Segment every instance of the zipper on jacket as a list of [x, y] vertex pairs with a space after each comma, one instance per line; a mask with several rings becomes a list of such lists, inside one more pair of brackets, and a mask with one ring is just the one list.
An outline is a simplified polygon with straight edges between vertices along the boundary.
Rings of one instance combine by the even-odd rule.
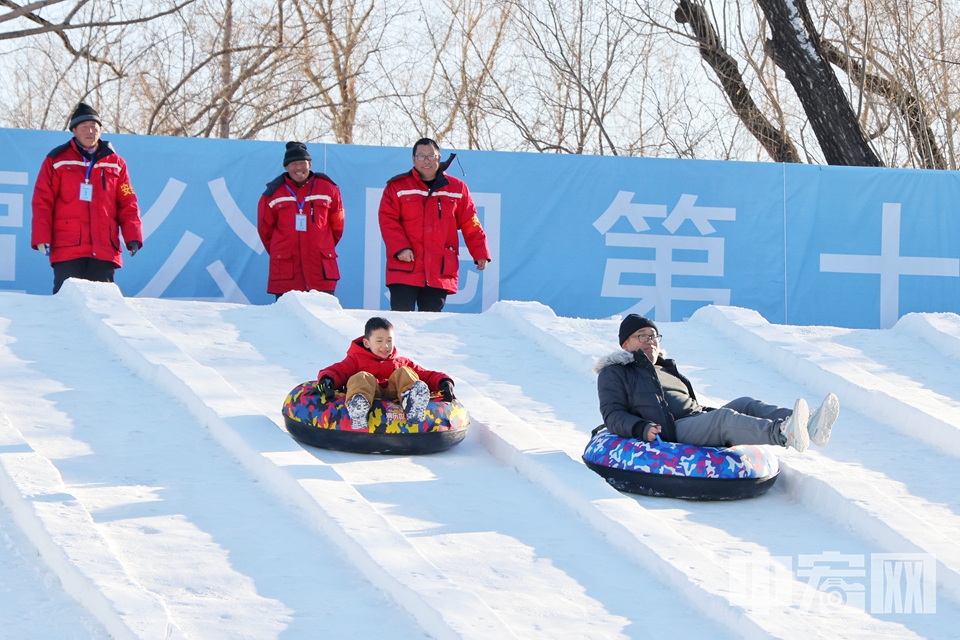
[[[642, 366], [647, 367], [652, 374], [654, 382], [659, 390], [658, 399], [661, 409], [665, 414], [669, 415], [669, 407], [666, 402], [664, 389], [658, 377], [655, 363], [653, 363], [643, 354]], [[636, 355], [640, 351], [635, 352], [634, 361], [637, 362]]]
[[105, 177], [105, 173], [103, 168], [101, 168], [101, 177], [102, 187], [105, 192], [106, 190]]
[[314, 202], [311, 202], [311, 223], [314, 224], [316, 223], [315, 217], [315, 213]]
[[442, 211], [441, 202], [438, 197], [437, 201], [438, 211], [438, 219], [442, 219]]

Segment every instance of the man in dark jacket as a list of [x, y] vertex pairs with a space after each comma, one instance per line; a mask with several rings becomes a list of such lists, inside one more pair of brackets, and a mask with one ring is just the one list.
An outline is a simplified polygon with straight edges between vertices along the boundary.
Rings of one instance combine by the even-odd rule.
[[85, 103], [79, 103], [70, 120], [68, 127], [75, 137], [52, 150], [44, 160], [36, 181], [32, 203], [32, 247], [49, 256], [54, 273], [53, 293], [57, 293], [65, 280], [70, 277], [94, 281], [113, 282], [115, 269], [122, 267], [120, 232], [131, 257], [142, 247], [143, 241], [139, 207], [124, 161], [107, 141], [100, 138], [102, 124], [98, 112]]
[[703, 407], [698, 403], [691, 382], [679, 372], [674, 360], [662, 358], [659, 332], [654, 322], [636, 314], [629, 314], [620, 324], [619, 339], [622, 349], [599, 360], [594, 370], [598, 373], [598, 389], [600, 408], [606, 428], [620, 436], [652, 442], [658, 435], [664, 440], [701, 446], [724, 447], [746, 444], [766, 444], [790, 447], [803, 452], [811, 441], [821, 446], [827, 443], [839, 411], [837, 395], [828, 394], [821, 407], [810, 415], [806, 400], [798, 398], [792, 411], [749, 397], [738, 398], [718, 409]]

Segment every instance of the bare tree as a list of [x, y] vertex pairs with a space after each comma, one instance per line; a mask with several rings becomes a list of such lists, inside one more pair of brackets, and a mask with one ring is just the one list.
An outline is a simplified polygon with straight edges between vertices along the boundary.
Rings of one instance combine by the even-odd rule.
[[232, 115], [230, 101], [231, 88], [233, 81], [232, 59], [233, 55], [232, 47], [233, 31], [233, 0], [225, 0], [222, 41], [222, 53], [220, 63], [221, 87], [221, 105], [219, 117], [219, 138], [230, 138], [230, 120]]
[[316, 140], [325, 139], [342, 143], [405, 144], [426, 133], [450, 146], [554, 152], [796, 161], [957, 169], [957, 120], [960, 115], [960, 5], [939, 0], [615, 0], [421, 0], [413, 4], [399, 0], [130, 0], [0, 0], [0, 122], [13, 127], [58, 128], [80, 98], [95, 103], [114, 130], [149, 134]]
[[509, 0], [513, 6], [518, 26], [517, 43], [518, 67], [505, 76], [492, 79], [497, 91], [492, 111], [515, 126], [521, 137], [536, 150], [573, 153], [589, 152], [619, 154], [611, 121], [617, 118], [619, 105], [640, 65], [640, 57], [635, 53], [636, 38], [622, 18], [623, 12], [616, 0], [598, 4], [582, 0], [570, 3], [553, 0]]
[[773, 125], [753, 99], [751, 92], [738, 67], [738, 63], [726, 50], [721, 38], [704, 7], [694, 0], [679, 0], [674, 17], [679, 24], [688, 24], [698, 45], [701, 57], [714, 71], [738, 118], [764, 148], [772, 159], [779, 162], [800, 162], [800, 156], [786, 131]]
[[179, 13], [173, 22], [155, 24], [148, 33], [153, 45], [146, 54], [144, 61], [135, 71], [137, 95], [142, 96], [140, 105], [146, 112], [143, 133], [167, 135], [189, 135], [229, 137], [236, 112], [232, 105], [241, 82], [232, 72], [234, 59], [240, 56], [245, 78], [264, 71], [272, 52], [276, 51], [277, 26], [273, 16], [257, 25], [260, 29], [255, 43], [243, 42], [234, 35], [234, 12], [232, 2], [228, 0], [219, 7], [214, 3], [200, 2], [191, 11]]
[[826, 59], [833, 64], [847, 72], [848, 76], [859, 79], [862, 91], [873, 93], [886, 99], [897, 108], [914, 141], [917, 154], [922, 160], [923, 168], [934, 169], [946, 169], [947, 165], [930, 125], [923, 105], [917, 95], [897, 81], [866, 71], [866, 66], [860, 59], [842, 51], [835, 45], [829, 42], [823, 42], [823, 48]]
[[[0, 41], [28, 37], [48, 33], [56, 33], [71, 53], [79, 54], [83, 52], [74, 47], [67, 36], [68, 32], [96, 27], [101, 28], [125, 26], [139, 24], [176, 13], [196, 0], [183, 0], [165, 9], [145, 12], [140, 7], [131, 17], [124, 19], [115, 19], [116, 15], [120, 14], [121, 2], [117, 0], [94, 2], [90, 0], [39, 0], [25, 4], [19, 4], [10, 0], [0, 0], [0, 6], [8, 10], [0, 15], [0, 24], [27, 21], [32, 22], [40, 26], [25, 28], [18, 28], [7, 25], [7, 28], [0, 28]], [[53, 17], [41, 14], [51, 13], [55, 10], [59, 10], [59, 15]], [[129, 11], [131, 3], [125, 2], [126, 7]]]
[[173, 24], [158, 24], [151, 35], [153, 45], [148, 53], [149, 60], [138, 69], [138, 94], [147, 113], [143, 127], [146, 133], [157, 134], [251, 138], [311, 111], [318, 94], [309, 90], [307, 80], [299, 70], [299, 56], [294, 53], [302, 44], [298, 29], [290, 23], [282, 1], [275, 3], [269, 12], [263, 7], [238, 6], [228, 0], [223, 5], [200, 1], [193, 12], [182, 12]]
[[384, 73], [384, 79], [390, 88], [387, 98], [402, 118], [409, 137], [428, 135], [441, 142], [458, 138], [466, 148], [497, 148], [484, 107], [493, 88], [492, 80], [497, 71], [504, 42], [509, 36], [508, 24], [512, 13], [512, 5], [494, 0], [441, 0], [430, 3], [421, 1], [416, 18], [420, 28], [413, 39], [402, 47], [407, 64], [398, 67], [381, 55], [381, 65], [390, 69]]
[[319, 108], [328, 123], [336, 141], [343, 144], [353, 144], [358, 109], [363, 102], [380, 98], [379, 91], [367, 96], [364, 91], [376, 86], [375, 81], [363, 82], [363, 77], [371, 73], [372, 62], [381, 51], [384, 34], [396, 14], [388, 8], [380, 7], [375, 0], [315, 0], [311, 1], [295, 1], [294, 6], [300, 21], [300, 40], [304, 45], [297, 50], [299, 65], [320, 103]]
[[828, 164], [871, 166], [881, 166], [882, 163], [870, 146], [844, 92], [825, 56], [820, 36], [807, 9], [805, 0], [757, 0], [767, 19], [772, 36], [767, 42], [767, 49], [776, 64], [781, 68], [792, 85], [804, 109]]
[[10, 69], [16, 90], [10, 110], [12, 123], [18, 126], [47, 127], [60, 124], [79, 99], [99, 102], [100, 97], [109, 97], [126, 73], [126, 66], [137, 54], [123, 43], [130, 30], [177, 14], [197, 0], [175, 0], [152, 2], [121, 2], [113, 0], [45, 0], [23, 3], [0, 0], [0, 40], [8, 43], [0, 52]]
[[[764, 147], [769, 147], [767, 127], [757, 127], [757, 114], [772, 114], [780, 124], [799, 119], [801, 128], [792, 130], [778, 124], [774, 128], [806, 145], [805, 127], [809, 126], [817, 138], [816, 151], [827, 163], [881, 165], [880, 152], [892, 164], [901, 164], [906, 149], [909, 164], [929, 168], [956, 166], [952, 153], [956, 111], [951, 112], [949, 95], [956, 90], [955, 73], [932, 61], [943, 58], [941, 54], [950, 42], [946, 29], [957, 21], [939, 2], [915, 4], [894, 0], [877, 0], [867, 3], [845, 0], [839, 4], [798, 0], [755, 0], [762, 13], [754, 32], [741, 35], [751, 2], [722, 2], [722, 27], [740, 35], [739, 51], [732, 55], [710, 21], [711, 12], [703, 0], [676, 0], [675, 17], [690, 28], [702, 55], [724, 87], [734, 112]], [[776, 63], [793, 90], [788, 94], [773, 95], [781, 81], [752, 56], [752, 38], [764, 40], [766, 52]], [[750, 79], [733, 70], [738, 57], [746, 61]], [[750, 85], [764, 89], [763, 101], [748, 104], [755, 94]], [[845, 73], [845, 85], [834, 74], [834, 67]], [[794, 101], [798, 101], [804, 112], [794, 111]], [[949, 158], [942, 151], [944, 144], [952, 151]], [[820, 13], [811, 15], [807, 2]], [[642, 6], [649, 20], [649, 5]], [[711, 51], [717, 44], [722, 51]], [[772, 37], [764, 38], [768, 29]]]
[[956, 111], [949, 96], [957, 94], [957, 69], [950, 68], [945, 59], [957, 52], [957, 7], [953, 5], [951, 14], [937, 1], [930, 3], [907, 3], [890, 0], [865, 4], [848, 1], [824, 7], [824, 51], [829, 61], [847, 74], [847, 92], [851, 97], [862, 125], [893, 164], [903, 163], [904, 149], [908, 164], [926, 168], [955, 168], [954, 145]]

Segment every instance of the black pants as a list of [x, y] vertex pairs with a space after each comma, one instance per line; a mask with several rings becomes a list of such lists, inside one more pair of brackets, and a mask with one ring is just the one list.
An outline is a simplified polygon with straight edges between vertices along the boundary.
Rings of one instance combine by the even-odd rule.
[[105, 261], [92, 258], [80, 258], [53, 263], [54, 277], [53, 294], [57, 293], [66, 279], [73, 278], [99, 282], [114, 282], [114, 273], [117, 266], [111, 261]]
[[443, 308], [447, 295], [446, 290], [427, 286], [422, 287], [400, 284], [388, 285], [390, 292], [391, 311], [414, 311], [415, 305], [419, 311], [440, 312]]

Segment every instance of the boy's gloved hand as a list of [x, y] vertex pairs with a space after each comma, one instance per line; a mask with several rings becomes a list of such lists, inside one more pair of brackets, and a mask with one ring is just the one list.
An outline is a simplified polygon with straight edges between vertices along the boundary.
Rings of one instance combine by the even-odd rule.
[[143, 245], [140, 242], [135, 240], [132, 240], [126, 243], [127, 248], [131, 257], [135, 255]]
[[321, 402], [327, 402], [333, 399], [335, 388], [333, 379], [328, 376], [322, 377], [317, 384], [317, 388], [321, 395]]
[[453, 392], [453, 382], [449, 379], [443, 379], [439, 384], [439, 389], [442, 397], [445, 402], [450, 402], [456, 398]]

